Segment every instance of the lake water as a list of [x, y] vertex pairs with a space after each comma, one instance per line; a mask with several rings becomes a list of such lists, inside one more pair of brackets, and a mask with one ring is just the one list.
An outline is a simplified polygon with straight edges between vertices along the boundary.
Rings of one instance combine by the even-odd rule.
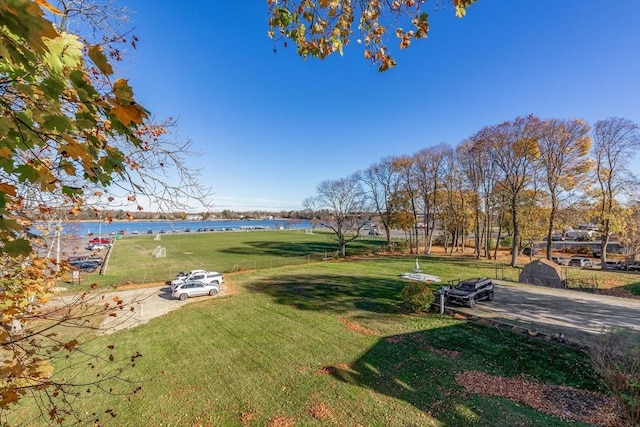
[[67, 235], [86, 236], [91, 234], [95, 236], [99, 235], [122, 234], [126, 235], [139, 234], [151, 234], [181, 232], [192, 232], [238, 230], [267, 230], [290, 229], [311, 229], [311, 222], [307, 220], [265, 219], [263, 220], [241, 220], [181, 221], [115, 221], [108, 224], [98, 221], [64, 222], [62, 234]]

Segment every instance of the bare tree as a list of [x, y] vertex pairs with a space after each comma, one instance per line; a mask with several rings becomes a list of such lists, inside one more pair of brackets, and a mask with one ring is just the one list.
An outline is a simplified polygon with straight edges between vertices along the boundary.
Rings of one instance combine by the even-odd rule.
[[471, 200], [473, 212], [474, 246], [474, 252], [477, 259], [481, 256], [482, 237], [481, 226], [485, 223], [482, 219], [482, 199], [481, 195], [482, 171], [482, 163], [476, 158], [476, 154], [473, 146], [473, 142], [468, 140], [459, 145], [456, 149], [456, 153], [461, 170], [467, 178], [467, 182], [463, 185], [471, 191]]
[[601, 240], [600, 257], [603, 264], [606, 260], [606, 250], [612, 232], [617, 230], [621, 225], [616, 222], [616, 210], [619, 205], [619, 197], [627, 192], [631, 194], [633, 189], [637, 190], [637, 178], [628, 168], [631, 161], [637, 154], [640, 147], [640, 130], [639, 125], [630, 120], [622, 118], [610, 118], [596, 122], [593, 129], [593, 144], [592, 155], [595, 163], [594, 172], [597, 189], [598, 212], [600, 224]]
[[340, 247], [341, 258], [346, 256], [346, 247], [348, 243], [358, 238], [361, 230], [364, 226], [365, 222], [362, 217], [366, 206], [366, 195], [357, 176], [353, 175], [346, 178], [335, 180], [330, 180], [324, 181], [317, 186], [317, 199], [321, 207], [328, 209], [328, 217], [323, 219], [321, 225], [326, 227], [332, 230]]
[[469, 187], [473, 193], [472, 198], [474, 213], [474, 221], [476, 254], [479, 258], [482, 249], [486, 258], [491, 259], [492, 213], [494, 208], [493, 197], [494, 188], [496, 184], [496, 167], [495, 162], [491, 161], [487, 148], [482, 141], [477, 141], [475, 135], [457, 147], [457, 151], [460, 164], [467, 178]]
[[424, 243], [427, 255], [431, 252], [431, 248], [434, 234], [437, 224], [437, 217], [440, 209], [438, 201], [438, 192], [441, 187], [444, 171], [446, 157], [451, 150], [451, 147], [445, 144], [439, 144], [419, 151], [414, 156], [414, 162], [416, 182], [418, 188], [419, 200], [419, 207], [421, 211], [423, 230], [425, 230]]
[[314, 197], [308, 197], [303, 200], [302, 205], [305, 209], [305, 213], [309, 215], [312, 226], [314, 230], [318, 223], [318, 219], [319, 209], [318, 207], [319, 203], [318, 199]]
[[393, 164], [394, 161], [392, 157], [386, 157], [379, 162], [370, 166], [356, 176], [364, 184], [368, 201], [371, 206], [380, 219], [385, 232], [388, 249], [392, 248], [390, 232], [395, 208], [393, 201], [393, 197], [397, 192], [400, 185], [399, 173]]
[[420, 247], [418, 221], [418, 209], [419, 189], [417, 185], [416, 174], [416, 170], [414, 166], [415, 157], [404, 155], [395, 158], [393, 162], [394, 169], [398, 171], [400, 179], [402, 192], [403, 194], [402, 199], [407, 207], [406, 211], [406, 221], [402, 221], [408, 229], [410, 252], [414, 253], [415, 246], [415, 253], [420, 253]]

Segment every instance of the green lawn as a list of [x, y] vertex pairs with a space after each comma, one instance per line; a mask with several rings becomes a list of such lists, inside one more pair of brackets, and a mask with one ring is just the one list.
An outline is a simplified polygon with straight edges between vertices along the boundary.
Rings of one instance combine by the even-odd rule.
[[[521, 374], [543, 382], [596, 390], [601, 386], [583, 353], [510, 332], [440, 315], [407, 315], [398, 296], [404, 284], [397, 275], [412, 268], [414, 258], [406, 256], [320, 263], [243, 272], [227, 276], [227, 285], [237, 291], [227, 296], [202, 299], [139, 327], [92, 340], [85, 348], [100, 349], [114, 343], [116, 359], [139, 351], [143, 356], [128, 374], [131, 384], [113, 384], [115, 392], [142, 385], [141, 391], [132, 397], [102, 394], [80, 398], [73, 405], [83, 414], [97, 413], [102, 425], [127, 426], [267, 426], [404, 426], [578, 426], [506, 399], [470, 394], [455, 382], [455, 374], [473, 369], [509, 378]], [[473, 260], [457, 261], [446, 258], [423, 258], [421, 268], [448, 280], [491, 271], [492, 265]], [[80, 369], [78, 380], [91, 374]], [[112, 407], [115, 418], [103, 411]]]
[[[104, 275], [81, 273], [82, 283], [94, 282], [103, 285], [117, 285], [131, 283], [163, 282], [175, 278], [176, 272], [202, 268], [227, 273], [251, 270], [268, 269], [283, 266], [306, 265], [335, 259], [338, 247], [331, 234], [324, 232], [307, 234], [303, 231], [280, 230], [273, 231], [190, 233], [161, 235], [161, 241], [154, 240], [155, 235], [139, 235], [117, 240], [113, 249]], [[431, 256], [419, 255], [420, 268], [425, 272], [439, 276], [446, 282], [463, 278], [483, 276], [513, 281], [517, 281], [521, 269], [512, 269], [504, 262], [472, 259], [471, 249], [467, 249], [465, 258], [456, 253], [452, 256], [440, 254]], [[569, 278], [583, 280], [590, 285], [608, 288], [614, 286], [631, 285], [631, 292], [640, 282], [637, 274], [624, 274], [572, 268], [565, 268]], [[368, 256], [385, 250], [386, 244], [382, 237], [365, 236], [347, 245], [347, 256]], [[394, 274], [411, 271], [415, 268], [415, 256], [398, 257], [394, 256], [384, 261]], [[166, 249], [166, 257], [155, 258], [150, 255], [157, 245]], [[71, 292], [79, 287], [70, 286]]]
[[[143, 235], [117, 240], [114, 247], [104, 276], [90, 275], [90, 279], [102, 284], [119, 284], [128, 282], [141, 283], [169, 280], [175, 278], [176, 272], [194, 269], [206, 269], [225, 273], [238, 271], [271, 268], [286, 265], [299, 265], [335, 258], [337, 246], [331, 235], [326, 233], [307, 234], [303, 231], [283, 231], [245, 232], [188, 233], [161, 235], [161, 241], [156, 241], [152, 235]], [[384, 240], [377, 238], [361, 238], [347, 246], [350, 255], [369, 254], [384, 249]], [[156, 245], [166, 248], [166, 257], [155, 258], [151, 255]]]
[[[522, 374], [539, 382], [596, 390], [602, 388], [584, 353], [504, 330], [446, 316], [408, 314], [398, 297], [405, 283], [398, 276], [415, 268], [415, 255], [371, 255], [385, 246], [382, 238], [364, 238], [348, 246], [350, 255], [363, 255], [354, 260], [332, 260], [337, 246], [328, 235], [289, 231], [262, 232], [167, 235], [158, 243], [147, 235], [119, 240], [112, 252], [107, 275], [96, 280], [103, 284], [162, 281], [173, 277], [177, 271], [204, 267], [225, 273], [230, 295], [201, 299], [139, 327], [104, 337], [87, 336], [86, 348], [96, 351], [114, 343], [116, 361], [138, 351], [144, 355], [127, 375], [130, 383], [113, 383], [113, 392], [128, 391], [141, 384], [142, 390], [133, 396], [89, 394], [73, 402], [80, 414], [101, 419], [101, 425], [128, 426], [267, 426], [430, 426], [574, 426], [583, 424], [558, 419], [511, 400], [468, 393], [456, 383], [455, 374], [475, 369], [496, 376], [513, 377]], [[419, 255], [420, 269], [447, 282], [477, 276], [516, 278], [518, 271], [493, 262], [465, 257]], [[64, 373], [77, 372], [74, 380], [91, 379], [83, 363]], [[156, 259], [149, 254], [157, 244], [166, 247], [168, 257]], [[620, 274], [632, 288], [635, 277]], [[63, 366], [72, 366], [77, 360], [71, 357]], [[115, 419], [103, 411], [112, 407]], [[25, 410], [15, 417], [27, 420]]]

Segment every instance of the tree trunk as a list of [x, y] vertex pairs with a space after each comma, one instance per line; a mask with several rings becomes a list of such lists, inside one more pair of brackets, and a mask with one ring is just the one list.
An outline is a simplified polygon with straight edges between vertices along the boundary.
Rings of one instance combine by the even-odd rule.
[[512, 253], [511, 256], [511, 267], [516, 267], [517, 265], [518, 249], [520, 237], [519, 224], [517, 213], [517, 200], [515, 195], [511, 202], [511, 208], [513, 231]]
[[558, 203], [553, 190], [551, 193], [551, 209], [549, 219], [549, 227], [547, 232], [546, 253], [546, 257], [549, 261], [551, 259], [552, 239], [554, 225], [557, 208]]

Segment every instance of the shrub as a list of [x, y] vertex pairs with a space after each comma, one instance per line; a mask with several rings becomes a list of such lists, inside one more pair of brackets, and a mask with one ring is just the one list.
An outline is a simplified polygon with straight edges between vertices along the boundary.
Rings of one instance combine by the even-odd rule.
[[512, 242], [513, 242], [511, 237], [504, 237], [500, 242], [500, 247], [505, 248], [509, 248], [512, 246]]
[[640, 337], [637, 333], [625, 331], [613, 331], [609, 333], [603, 333], [601, 338], [591, 351], [591, 358], [594, 368], [599, 374], [604, 384], [619, 402], [630, 425], [640, 426]]
[[419, 312], [428, 311], [430, 306], [433, 302], [435, 297], [431, 289], [425, 283], [410, 283], [405, 286], [401, 292], [401, 298], [410, 308], [414, 312]]

